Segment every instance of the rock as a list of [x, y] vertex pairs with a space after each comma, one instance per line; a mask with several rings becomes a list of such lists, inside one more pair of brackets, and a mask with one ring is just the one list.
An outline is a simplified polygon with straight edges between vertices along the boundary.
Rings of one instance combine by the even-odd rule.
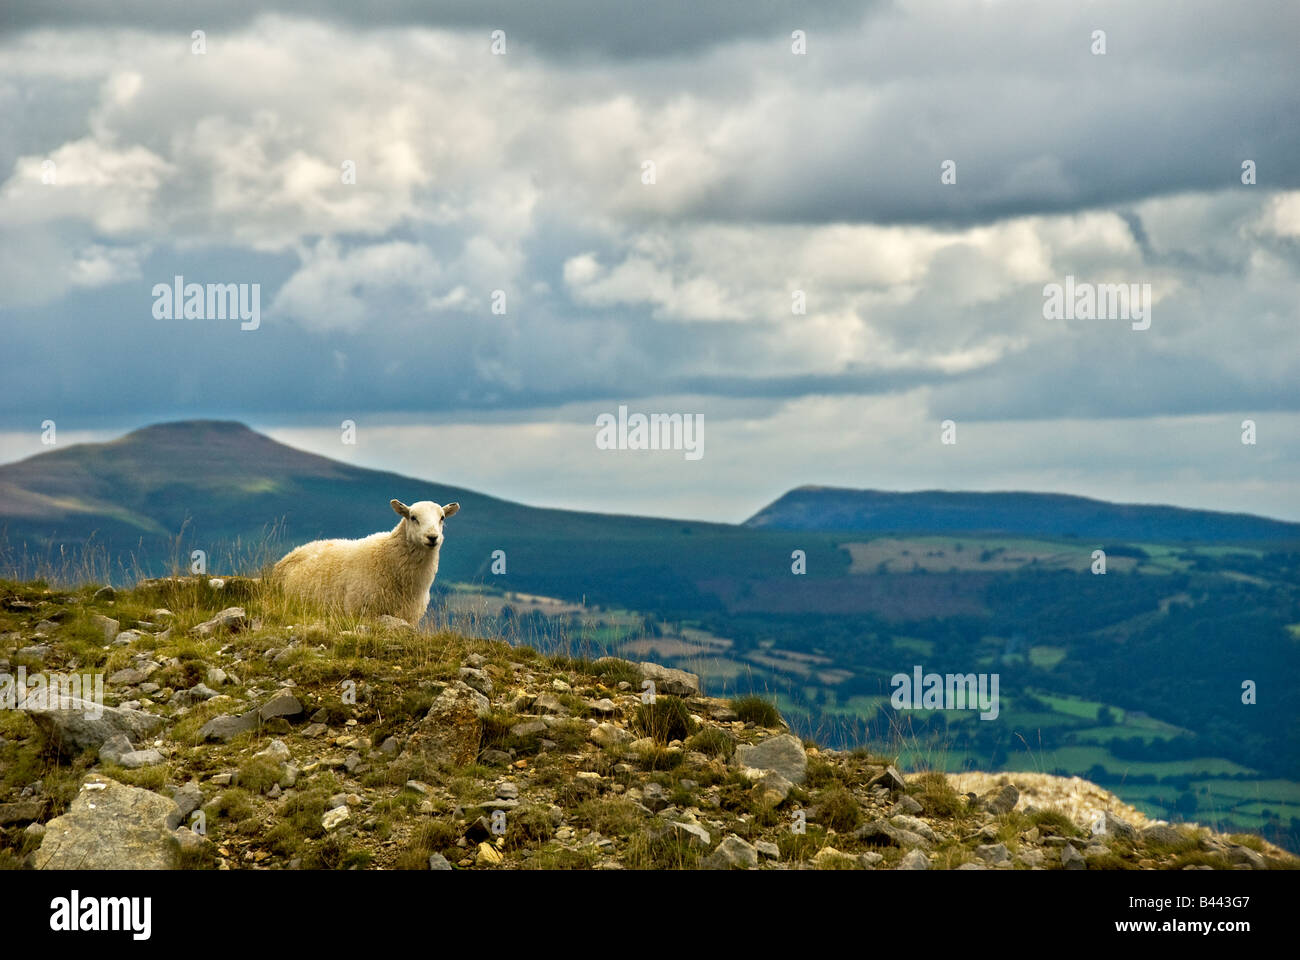
[[923, 812], [923, 808], [921, 804], [911, 796], [904, 794], [893, 806], [889, 811], [890, 815], [904, 814], [911, 815], [916, 815]]
[[301, 732], [304, 737], [309, 737], [313, 738], [325, 735], [328, 731], [328, 727], [323, 723], [312, 723], [304, 727]]
[[267, 747], [255, 754], [255, 756], [268, 758], [276, 762], [283, 763], [291, 759], [291, 753], [287, 745], [281, 739], [274, 739]]
[[883, 855], [872, 851], [858, 854], [858, 859], [861, 865], [866, 869], [874, 869], [880, 865], [884, 859]]
[[261, 706], [255, 714], [263, 723], [277, 717], [293, 718], [302, 716], [304, 710], [302, 704], [288, 689], [279, 691], [276, 695]]
[[1084, 858], [1075, 848], [1072, 844], [1067, 843], [1061, 850], [1061, 861], [1063, 869], [1072, 870], [1079, 870], [1086, 869], [1086, 862]]
[[637, 665], [644, 679], [653, 681], [656, 692], [683, 697], [697, 696], [700, 694], [699, 677], [686, 671], [665, 667], [661, 665], [648, 662], [643, 662]]
[[510, 728], [510, 733], [514, 736], [522, 738], [541, 734], [546, 732], [547, 728], [546, 724], [539, 720], [527, 721], [516, 724]]
[[93, 598], [93, 602], [106, 602], [115, 600], [116, 596], [116, 592], [112, 586], [103, 586], [94, 593]]
[[0, 804], [0, 826], [5, 826], [37, 820], [42, 815], [46, 802], [42, 800], [30, 800], [10, 803]]
[[1243, 845], [1232, 844], [1227, 846], [1225, 854], [1230, 864], [1246, 866], [1253, 870], [1267, 870], [1268, 866], [1262, 855], [1250, 848]]
[[130, 741], [124, 734], [119, 734], [112, 737], [101, 746], [98, 755], [101, 762], [119, 763], [122, 756], [135, 750]]
[[557, 696], [549, 693], [543, 693], [535, 698], [532, 705], [533, 712], [540, 714], [549, 714], [557, 716], [567, 716], [569, 712]]
[[1019, 857], [1020, 861], [1031, 868], [1040, 868], [1044, 866], [1046, 858], [1042, 850], [1033, 848], [1029, 848], [1020, 850]]
[[685, 838], [690, 844], [708, 847], [711, 843], [711, 837], [708, 831], [698, 824], [694, 823], [675, 821], [669, 821], [666, 825], [666, 829], [676, 834], [677, 838]]
[[608, 722], [604, 722], [599, 724], [590, 731], [589, 736], [590, 740], [603, 748], [609, 747], [630, 742], [633, 738], [632, 734], [618, 725]]
[[494, 688], [491, 679], [484, 670], [471, 667], [460, 667], [457, 674], [467, 685], [485, 695], [491, 697]]
[[741, 768], [744, 773], [754, 779], [759, 779], [768, 771], [775, 771], [792, 784], [800, 784], [806, 779], [807, 757], [801, 741], [793, 735], [784, 734], [767, 739], [756, 745], [738, 744], [732, 762]]
[[993, 864], [1005, 862], [1010, 862], [1011, 858], [1007, 847], [1002, 843], [995, 844], [985, 844], [977, 846], [975, 850], [975, 855], [987, 863]]
[[989, 868], [985, 864], [973, 862], [962, 863], [955, 869], [964, 871], [977, 870], [988, 870]]
[[922, 820], [903, 814], [892, 816], [890, 822], [892, 826], [919, 836], [930, 842], [938, 842], [939, 838], [928, 824]]
[[441, 853], [433, 853], [429, 859], [429, 870], [445, 870], [449, 871], [454, 869], [450, 862]]
[[171, 836], [180, 854], [196, 854], [201, 852], [212, 845], [207, 838], [195, 833], [187, 826], [180, 826], [172, 832]]
[[1136, 829], [1128, 823], [1107, 810], [1092, 824], [1091, 831], [1094, 836], [1115, 837], [1121, 837], [1136, 841], [1138, 837]]
[[[40, 691], [31, 691], [21, 707], [43, 733], [50, 745], [64, 753], [73, 754], [86, 750], [97, 750], [106, 742], [118, 734], [126, 734], [129, 739], [142, 740], [156, 734], [165, 725], [162, 718], [140, 711], [104, 706], [76, 697], [49, 698], [49, 703]], [[57, 709], [46, 709], [52, 705]]]
[[201, 741], [218, 741], [227, 742], [239, 735], [254, 729], [257, 725], [257, 715], [254, 710], [242, 715], [222, 715], [209, 720], [199, 731], [199, 737]]
[[777, 844], [769, 841], [759, 841], [755, 844], [755, 848], [759, 854], [770, 859], [776, 860], [780, 860], [780, 851]]
[[921, 850], [912, 850], [903, 857], [896, 869], [903, 870], [928, 870], [932, 867], [929, 859]]
[[43, 663], [44, 659], [50, 654], [52, 648], [47, 645], [39, 644], [20, 648], [17, 652], [17, 656], [29, 659], [39, 660]]
[[1184, 842], [1184, 837], [1176, 828], [1167, 824], [1153, 824], [1141, 830], [1141, 838], [1144, 843], [1173, 846], [1178, 845]]
[[376, 618], [376, 622], [377, 626], [384, 630], [402, 632], [410, 632], [414, 629], [410, 623], [404, 619], [385, 614]]
[[758, 862], [758, 852], [756, 848], [735, 834], [730, 834], [721, 841], [704, 863], [705, 869], [730, 869], [755, 867]]
[[894, 793], [905, 791], [906, 785], [902, 776], [893, 765], [888, 765], [884, 771], [869, 782], [868, 788], [883, 787]]
[[1019, 801], [1019, 790], [1011, 784], [1006, 784], [996, 790], [990, 791], [980, 798], [978, 807], [996, 815], [1002, 815], [1012, 812]]
[[821, 849], [812, 857], [810, 861], [815, 868], [820, 870], [837, 869], [853, 869], [862, 865], [857, 858], [849, 855], [832, 846], [826, 846]]
[[205, 679], [207, 684], [212, 687], [219, 687], [225, 684], [229, 678], [227, 673], [220, 668], [215, 666], [209, 668], [206, 672]]
[[49, 822], [34, 860], [38, 869], [126, 870], [171, 869], [175, 866], [175, 848], [168, 822], [176, 809], [174, 802], [151, 791], [124, 785], [108, 778], [93, 775], [86, 779], [67, 813]]
[[124, 769], [138, 769], [163, 763], [165, 758], [156, 749], [147, 749], [145, 750], [135, 750], [122, 754], [118, 762]]
[[322, 827], [328, 832], [335, 830], [351, 818], [350, 811], [346, 804], [334, 807], [326, 811], [322, 818]]
[[187, 698], [192, 702], [200, 702], [208, 700], [219, 695], [216, 691], [212, 689], [203, 683], [198, 683], [186, 692]]
[[503, 859], [502, 854], [490, 843], [486, 841], [479, 843], [474, 861], [476, 866], [492, 866], [500, 864]]
[[131, 686], [139, 684], [145, 680], [146, 676], [142, 671], [132, 668], [124, 668], [113, 673], [106, 678], [106, 684], [110, 686]]
[[423, 756], [435, 762], [451, 766], [464, 766], [477, 758], [481, 736], [480, 706], [477, 699], [483, 695], [460, 683], [447, 686], [435, 700], [425, 717], [408, 740], [406, 750]]
[[755, 799], [760, 803], [778, 806], [786, 800], [794, 786], [787, 778], [777, 771], [773, 770], [763, 775], [754, 787]]
[[221, 630], [239, 631], [251, 627], [251, 622], [242, 607], [231, 607], [223, 610], [210, 619], [198, 625], [191, 630], [192, 634], [202, 637], [208, 637]]
[[128, 646], [140, 640], [144, 639], [145, 635], [137, 630], [126, 630], [117, 633], [111, 643], [114, 647], [121, 647]]
[[167, 826], [173, 829], [186, 822], [192, 813], [202, 807], [203, 799], [201, 791], [197, 783], [191, 783], [175, 788], [172, 793], [173, 801], [177, 806], [172, 817], [168, 821]]
[[602, 698], [597, 700], [587, 701], [587, 706], [592, 713], [601, 716], [612, 716], [617, 712], [617, 708], [613, 701], [607, 698]]

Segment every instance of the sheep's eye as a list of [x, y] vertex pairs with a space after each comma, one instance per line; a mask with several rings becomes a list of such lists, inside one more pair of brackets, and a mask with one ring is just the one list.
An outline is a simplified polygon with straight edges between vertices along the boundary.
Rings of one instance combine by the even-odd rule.
[[409, 520], [413, 523], [418, 523], [418, 520], [415, 515], [411, 514], [410, 516], [409, 514]]

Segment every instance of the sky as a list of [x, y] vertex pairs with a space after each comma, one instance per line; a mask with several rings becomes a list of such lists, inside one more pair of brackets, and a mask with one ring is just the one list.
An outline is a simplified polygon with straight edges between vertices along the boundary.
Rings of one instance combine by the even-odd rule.
[[[1282, 3], [761, 2], [598, 4], [576, 0], [349, 3], [71, 1], [5, 9], [0, 34], [0, 463], [42, 452], [42, 423], [55, 421], [58, 444], [108, 439], [152, 422], [199, 417], [233, 419], [323, 455], [541, 505], [739, 522], [799, 484], [896, 489], [1038, 490], [1300, 518], [1300, 120], [1300, 4]], [[703, 454], [598, 447], [596, 418], [619, 411], [703, 417]], [[257, 327], [220, 315], [170, 316], [157, 300], [178, 275], [187, 283], [258, 285]], [[1149, 289], [1149, 327], [1122, 315], [1048, 315], [1045, 287], [1070, 283]]]

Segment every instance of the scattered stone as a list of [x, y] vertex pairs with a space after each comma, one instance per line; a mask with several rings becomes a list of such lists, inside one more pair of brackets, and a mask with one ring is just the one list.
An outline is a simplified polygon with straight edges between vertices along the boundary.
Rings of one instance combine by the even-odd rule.
[[760, 779], [767, 771], [775, 771], [795, 786], [806, 779], [807, 756], [801, 741], [793, 735], [783, 734], [768, 739], [756, 745], [742, 744], [737, 746], [732, 762], [753, 779]]
[[343, 805], [334, 807], [326, 811], [322, 818], [322, 826], [328, 833], [340, 827], [345, 822], [349, 820], [351, 815], [346, 803]]
[[[242, 607], [231, 607], [223, 610], [210, 619], [198, 625], [191, 630], [192, 634], [202, 637], [208, 637], [222, 630], [238, 631], [247, 629], [251, 626], [251, 622]], [[208, 581], [214, 583], [219, 581]]]
[[902, 858], [897, 869], [902, 870], [929, 870], [931, 867], [931, 863], [928, 857], [920, 850], [912, 850]]
[[1153, 824], [1141, 830], [1141, 838], [1145, 843], [1171, 846], [1181, 844], [1184, 840], [1183, 835], [1173, 826], [1166, 824]]
[[38, 869], [65, 870], [166, 870], [175, 867], [175, 848], [168, 822], [177, 807], [172, 801], [151, 791], [125, 785], [105, 777], [92, 775], [86, 779], [67, 813], [49, 822], [34, 860]]
[[1075, 848], [1072, 844], [1067, 843], [1061, 850], [1061, 861], [1063, 869], [1072, 870], [1079, 870], [1086, 869], [1086, 860]]
[[922, 805], [914, 798], [904, 793], [889, 811], [891, 816], [900, 814], [915, 815], [922, 813], [923, 809]]
[[[162, 718], [140, 711], [106, 706], [75, 697], [49, 698], [50, 704], [40, 691], [32, 691], [20, 707], [42, 732], [51, 746], [67, 754], [74, 754], [87, 750], [97, 751], [108, 740], [120, 733], [132, 739], [145, 739], [157, 733], [165, 725]], [[46, 709], [51, 705], [57, 708]]]
[[758, 860], [758, 851], [755, 847], [736, 835], [731, 833], [721, 841], [704, 863], [705, 869], [742, 869], [757, 866]]
[[126, 769], [138, 769], [163, 763], [165, 758], [155, 749], [147, 749], [145, 750], [135, 750], [122, 754], [118, 761], [119, 765]]
[[1136, 828], [1107, 810], [1102, 813], [1091, 825], [1091, 831], [1094, 836], [1115, 837], [1121, 837], [1136, 841], [1137, 837]]
[[759, 854], [770, 859], [776, 860], [780, 860], [780, 853], [779, 846], [775, 843], [768, 841], [759, 841], [755, 843], [755, 848]]
[[905, 792], [906, 785], [902, 776], [893, 765], [888, 765], [884, 771], [869, 782], [868, 788], [883, 787], [891, 793]]
[[655, 685], [656, 692], [683, 697], [691, 697], [700, 695], [699, 676], [682, 670], [665, 667], [661, 665], [648, 662], [643, 662], [636, 665], [644, 679], [651, 680]]
[[42, 815], [45, 805], [45, 801], [21, 801], [12, 803], [0, 804], [0, 826], [5, 826], [37, 820]]
[[987, 863], [995, 864], [1005, 862], [1010, 862], [1011, 858], [1007, 847], [1002, 843], [995, 844], [985, 844], [977, 846], [975, 850], [975, 855]]
[[590, 731], [589, 738], [598, 745], [605, 748], [629, 742], [633, 739], [633, 735], [623, 728], [613, 723], [605, 722], [599, 724]]
[[429, 859], [429, 870], [445, 870], [449, 871], [454, 869], [450, 862], [441, 853], [433, 853]]
[[111, 586], [104, 586], [96, 591], [93, 596], [93, 602], [107, 602], [115, 600], [116, 596], [116, 590]]
[[978, 800], [978, 808], [997, 815], [1003, 815], [1011, 812], [1018, 803], [1020, 794], [1017, 788], [1010, 784], [1006, 784], [996, 790], [990, 791]]

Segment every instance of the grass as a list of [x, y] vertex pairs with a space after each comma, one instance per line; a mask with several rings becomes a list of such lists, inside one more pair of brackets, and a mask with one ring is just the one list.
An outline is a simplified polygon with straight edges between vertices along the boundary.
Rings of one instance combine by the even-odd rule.
[[770, 728], [780, 727], [782, 723], [780, 711], [773, 702], [756, 695], [750, 695], [733, 699], [728, 704], [742, 722], [754, 724], [761, 727]]

